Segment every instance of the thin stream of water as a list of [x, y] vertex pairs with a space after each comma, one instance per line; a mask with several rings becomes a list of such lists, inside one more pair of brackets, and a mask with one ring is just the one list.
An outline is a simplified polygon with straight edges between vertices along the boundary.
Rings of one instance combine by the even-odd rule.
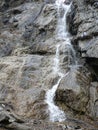
[[[65, 77], [70, 73], [68, 72], [65, 74], [63, 74], [60, 70], [60, 51], [59, 53], [60, 49], [60, 45], [61, 47], [60, 42], [57, 46], [56, 44], [56, 52], [54, 60], [53, 73], [57, 76], [59, 77], [56, 84], [50, 89], [46, 92], [45, 101], [48, 105], [49, 114], [50, 118], [50, 121], [54, 122], [56, 121], [61, 122], [65, 120], [66, 119], [66, 115], [65, 115], [64, 111], [60, 110], [60, 108], [59, 107], [55, 105], [54, 99], [55, 93], [63, 77]], [[71, 62], [70, 64], [71, 60], [70, 62], [70, 56], [74, 58], [73, 61], [74, 63], [72, 64], [75, 64], [75, 59], [76, 61], [75, 55], [75, 51], [72, 46], [71, 43], [71, 42], [68, 36], [67, 23], [67, 14], [69, 11], [71, 7], [71, 3], [67, 5], [67, 4], [64, 3], [65, 0], [56, 0], [55, 5], [56, 3], [58, 16], [58, 21], [56, 31], [56, 39], [63, 40], [64, 40], [64, 45], [62, 46], [67, 47], [69, 47], [71, 51], [68, 54], [68, 59], [69, 63], [68, 63], [70, 66]]]
[[54, 60], [54, 64], [53, 71], [58, 77], [59, 75], [59, 78], [56, 84], [55, 85], [54, 84], [52, 88], [47, 91], [46, 96], [46, 100], [45, 101], [48, 105], [48, 107], [50, 115], [50, 120], [53, 122], [57, 121], [61, 122], [65, 120], [66, 118], [65, 113], [61, 110], [60, 110], [58, 106], [55, 105], [54, 100], [55, 93], [60, 83], [60, 82], [64, 76], [66, 76], [68, 73], [65, 75], [64, 74], [60, 72], [59, 61], [59, 49], [60, 45], [57, 45], [56, 48], [56, 54]]

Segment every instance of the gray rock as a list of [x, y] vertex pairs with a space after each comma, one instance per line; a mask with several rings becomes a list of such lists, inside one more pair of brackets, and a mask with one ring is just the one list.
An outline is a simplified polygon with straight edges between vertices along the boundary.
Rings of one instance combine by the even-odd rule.
[[[57, 21], [57, 12], [55, 7], [54, 0], [46, 1], [46, 4], [41, 1], [19, 0], [15, 2], [12, 0], [6, 1], [8, 0], [2, 1], [0, 1], [0, 40], [1, 38], [0, 45], [0, 101], [5, 101], [5, 107], [0, 104], [0, 112], [4, 110], [9, 113], [2, 115], [2, 120], [7, 118], [8, 124], [10, 116], [16, 119], [8, 125], [4, 126], [8, 129], [12, 129], [19, 130], [25, 129], [46, 130], [55, 129], [59, 130], [66, 129], [73, 129], [71, 130], [80, 129], [94, 129], [90, 126], [85, 126], [85, 123], [73, 120], [74, 123], [78, 122], [77, 124], [73, 124], [70, 120], [64, 122], [64, 126], [62, 128], [62, 124], [56, 123], [58, 124], [48, 123], [47, 124], [49, 113], [47, 113], [47, 104], [44, 103], [46, 91], [52, 87], [57, 81], [59, 77], [53, 73], [54, 61], [56, 50], [56, 45], [61, 42], [60, 51], [60, 68], [61, 72], [65, 74], [69, 71], [69, 74], [61, 80], [61, 82], [56, 93], [55, 100], [60, 107], [64, 109], [65, 113], [68, 113], [67, 116], [71, 115], [72, 117], [76, 117], [82, 119], [86, 122], [88, 122], [87, 118], [87, 114], [95, 120], [98, 116], [97, 82], [91, 85], [92, 75], [93, 71], [87, 66], [86, 60], [80, 60], [85, 57], [92, 58], [98, 58], [97, 50], [98, 32], [97, 1], [73, 0], [72, 13], [70, 12], [67, 17], [68, 25], [68, 29], [72, 35], [73, 44], [75, 44], [80, 51], [75, 53], [78, 55], [78, 60], [81, 64], [81, 66], [77, 66], [77, 70], [74, 65], [75, 57], [73, 53], [72, 49], [69, 45], [65, 45], [63, 40], [57, 40], [55, 37], [55, 32]], [[25, 123], [21, 124], [17, 121], [15, 116], [9, 112], [12, 108], [16, 115], [22, 117], [29, 120]], [[37, 120], [32, 126], [33, 117]], [[42, 124], [38, 125], [39, 120], [44, 120]], [[97, 122], [93, 122], [89, 119], [92, 123], [94, 127]], [[6, 105], [6, 103], [10, 104], [12, 105]], [[83, 124], [83, 126], [79, 125]], [[98, 128], [97, 124], [96, 127]]]
[[97, 82], [93, 82], [91, 83], [90, 92], [90, 98], [89, 103], [90, 107], [89, 111], [91, 116], [95, 117], [93, 118], [98, 118], [98, 83]]
[[[87, 57], [95, 57], [98, 55], [94, 53], [96, 52], [97, 54], [97, 45], [96, 45], [98, 41], [98, 17], [97, 15], [98, 11], [97, 7], [96, 10], [93, 6], [94, 3], [96, 3], [96, 1], [85, 1], [87, 0], [83, 1], [83, 0], [81, 2], [77, 1], [77, 3], [75, 0], [74, 6], [76, 6], [77, 10], [76, 15], [75, 13], [74, 22], [73, 20], [74, 27], [73, 30], [75, 30], [74, 28], [77, 28], [77, 35], [75, 36], [75, 40], [76, 38], [79, 44], [79, 48], [80, 46], [81, 51], [83, 51], [83, 48], [87, 53], [82, 55], [84, 58], [84, 56]], [[85, 2], [89, 3], [87, 4], [83, 3]], [[96, 49], [93, 48], [95, 47]]]
[[[86, 112], [86, 107], [89, 100], [89, 86], [91, 81], [90, 74], [90, 73], [85, 70], [84, 72], [84, 68], [81, 69], [80, 67], [80, 71], [78, 68], [71, 68], [71, 70], [69, 70], [69, 72], [62, 80], [56, 93], [56, 97], [55, 100], [60, 103], [62, 104], [62, 103], [66, 105], [70, 108], [76, 111], [81, 112]], [[86, 72], [86, 76], [85, 74]]]

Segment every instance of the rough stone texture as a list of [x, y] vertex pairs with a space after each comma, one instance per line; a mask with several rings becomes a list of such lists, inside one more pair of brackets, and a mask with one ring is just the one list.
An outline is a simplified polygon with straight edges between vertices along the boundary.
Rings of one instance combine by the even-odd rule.
[[81, 53], [81, 57], [85, 57], [88, 58], [89, 56], [89, 60], [93, 63], [90, 64], [89, 62], [90, 66], [95, 70], [95, 72], [97, 75], [98, 73], [96, 73], [97, 69], [94, 68], [97, 68], [98, 66], [97, 62], [96, 65], [96, 66], [93, 64], [95, 61], [92, 61], [92, 58], [96, 58], [96, 61], [98, 60], [97, 57], [98, 59], [98, 53], [97, 55], [98, 49], [97, 45], [98, 43], [98, 1], [96, 0], [81, 0], [81, 2], [78, 0], [74, 0], [75, 13], [73, 21], [72, 34], [75, 35], [74, 38], [74, 43], [77, 44], [78, 44], [78, 49]]
[[55, 99], [60, 102], [63, 103], [65, 103], [67, 106], [75, 111], [82, 113], [83, 111], [85, 114], [87, 107], [86, 109], [89, 99], [89, 88], [91, 80], [90, 76], [91, 76], [89, 72], [87, 71], [89, 70], [85, 70], [84, 66], [82, 69], [82, 67], [76, 70], [76, 68], [71, 68], [71, 71], [70, 69], [68, 75], [63, 78], [56, 93], [56, 97]]
[[90, 92], [90, 103], [89, 101], [90, 109], [89, 110], [91, 111], [91, 115], [95, 118], [97, 118], [98, 116], [98, 83], [97, 82], [93, 82], [91, 83]]
[[[32, 130], [32, 128], [36, 130], [64, 130], [62, 129], [71, 130], [79, 129], [88, 130], [98, 130], [98, 94], [97, 89], [98, 85], [97, 81], [98, 69], [98, 46], [97, 48], [98, 40], [98, 2], [95, 0], [91, 1], [85, 0], [73, 0], [72, 11], [67, 15], [68, 27], [70, 32], [73, 45], [77, 49], [76, 53], [78, 58], [79, 65], [76, 70], [75, 66], [71, 66], [74, 58], [71, 54], [73, 53], [71, 48], [62, 41], [55, 38], [55, 32], [57, 21], [57, 13], [55, 5], [53, 4], [54, 0], [44, 2], [40, 1], [26, 0], [20, 0], [16, 1], [12, 0], [7, 0], [0, 1], [0, 65], [0, 125], [6, 129], [25, 130]], [[65, 75], [69, 70], [69, 74], [62, 79], [60, 84], [56, 93], [55, 100], [58, 105], [64, 110], [68, 117], [70, 116], [78, 119], [69, 119], [63, 123], [65, 124], [45, 122], [48, 121], [47, 104], [44, 103], [46, 91], [54, 85], [57, 81], [59, 77], [53, 73], [54, 61], [56, 50], [56, 45], [61, 42], [60, 51], [60, 69]], [[91, 124], [87, 124], [79, 120], [80, 118], [81, 120], [83, 115], [85, 118], [85, 122], [89, 122]], [[90, 118], [95, 119], [95, 121], [90, 120]], [[87, 64], [90, 64], [89, 68]], [[36, 120], [33, 122], [34, 118]], [[19, 119], [16, 115], [18, 115]], [[81, 59], [84, 58], [85, 60]]]
[[56, 130], [54, 129], [59, 130], [65, 130], [63, 129], [70, 130], [78, 130], [76, 129], [81, 130], [79, 129], [86, 130], [97, 130], [97, 128], [95, 128], [89, 124], [84, 122], [80, 120], [72, 119], [70, 118], [66, 120], [66, 121], [62, 123], [58, 123], [44, 122], [41, 120], [31, 119], [33, 120], [26, 120], [20, 119], [13, 111], [9, 111], [5, 109], [7, 108], [5, 106], [0, 104], [0, 126], [1, 126], [0, 130], [6, 130], [10, 129], [21, 130], [33, 130], [31, 129], [38, 130]]
[[[42, 57], [43, 56], [39, 56], [35, 55], [36, 56], [29, 55], [25, 55], [20, 57], [16, 56], [1, 58], [0, 61], [0, 66], [1, 73], [0, 73], [1, 93], [1, 99], [2, 99], [9, 102], [13, 102], [14, 107], [18, 114], [24, 116], [32, 115], [30, 113], [30, 112], [32, 113], [33, 112], [27, 109], [31, 109], [30, 108], [31, 103], [33, 108], [33, 103], [40, 98], [41, 101], [41, 96], [40, 94], [42, 90], [41, 89], [42, 75], [41, 68], [39, 67], [41, 63]], [[28, 115], [27, 112], [27, 110], [28, 111]], [[3, 95], [5, 96], [2, 96]]]
[[[98, 51], [98, 33], [98, 2], [95, 0], [91, 1], [93, 0], [87, 1], [89, 0], [83, 0], [80, 2], [79, 0], [75, 0], [77, 1], [74, 1], [74, 5], [76, 10], [75, 13], [76, 13], [73, 20], [73, 25], [74, 25], [72, 29], [74, 33], [73, 32], [74, 38], [74, 44], [75, 42], [78, 46], [78, 51], [80, 51], [80, 53], [81, 57], [86, 58], [86, 61], [91, 68], [91, 71], [95, 76], [93, 80], [96, 81], [98, 81], [97, 77], [98, 75], [98, 53], [97, 55]], [[90, 93], [89, 97], [90, 103], [90, 111], [92, 116], [96, 118], [96, 117], [98, 118], [96, 110], [97, 108], [97, 102], [95, 103], [94, 104], [97, 90], [95, 89], [98, 87], [92, 87], [97, 85], [95, 84], [97, 83], [92, 83], [91, 87], [89, 89]]]

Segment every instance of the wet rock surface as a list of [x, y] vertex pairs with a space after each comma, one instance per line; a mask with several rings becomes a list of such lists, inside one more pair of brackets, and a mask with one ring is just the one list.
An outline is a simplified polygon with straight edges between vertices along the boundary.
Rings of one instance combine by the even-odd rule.
[[2, 110], [0, 110], [0, 126], [1, 126], [0, 130], [6, 130], [10, 129], [15, 130], [13, 129], [18, 130], [33, 130], [31, 129], [40, 130], [56, 130], [54, 129], [60, 130], [64, 130], [62, 129], [69, 130], [78, 130], [76, 129], [81, 130], [79, 129], [88, 130], [96, 130], [98, 129], [89, 124], [84, 122], [81, 120], [71, 119], [71, 118], [66, 120], [66, 121], [62, 123], [58, 123], [44, 122], [41, 120], [39, 120], [33, 119], [29, 121], [30, 120], [24, 120], [20, 118], [10, 109], [11, 110], [10, 113], [7, 109], [6, 111], [4, 107], [4, 103], [3, 101]]
[[[55, 32], [57, 21], [57, 10], [54, 1], [45, 1], [20, 0], [16, 1], [10, 0], [0, 0], [0, 126], [0, 130], [14, 129], [17, 130], [58, 130], [97, 130], [98, 128], [98, 78], [98, 44], [98, 2], [95, 0], [80, 0], [74, 0], [72, 7], [72, 13], [70, 12], [67, 17], [67, 21], [69, 22], [69, 26], [68, 30], [70, 31], [72, 42], [76, 49], [76, 54], [78, 58], [79, 65], [76, 70], [73, 65], [71, 67], [68, 61], [69, 57], [69, 52], [72, 53], [69, 46], [65, 46], [63, 41], [57, 40], [55, 37]], [[49, 122], [49, 116], [47, 110], [47, 105], [44, 100], [46, 91], [54, 85], [59, 77], [53, 74], [54, 59], [56, 51], [56, 45], [61, 42], [60, 51], [60, 66], [61, 72], [65, 73], [69, 71], [69, 74], [61, 80], [54, 101], [58, 104], [60, 108], [64, 110], [68, 118], [65, 122], [61, 123], [55, 123]], [[73, 62], [73, 57], [70, 57], [70, 62]]]

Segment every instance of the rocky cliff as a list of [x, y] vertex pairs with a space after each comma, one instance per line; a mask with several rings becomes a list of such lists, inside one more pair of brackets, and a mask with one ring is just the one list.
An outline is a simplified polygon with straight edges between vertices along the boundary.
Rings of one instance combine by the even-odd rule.
[[[65, 72], [69, 70], [68, 61], [69, 54], [68, 52], [72, 53], [69, 47], [63, 49], [63, 40], [61, 41], [55, 39], [55, 31], [57, 23], [57, 10], [55, 6], [55, 1], [51, 0], [42, 1], [40, 0], [16, 0], [18, 1], [10, 0], [0, 0], [0, 124], [1, 130], [13, 129], [14, 130], [73, 130], [77, 129], [78, 130], [98, 130], [98, 4], [97, 0], [73, 0], [72, 4], [71, 9], [67, 16], [68, 30], [70, 34], [72, 44], [75, 50], [78, 63], [78, 70], [74, 69], [74, 67], [70, 70], [69, 75], [63, 78], [60, 83], [56, 92], [55, 99], [55, 103], [66, 113], [67, 117], [66, 121], [61, 123], [57, 122], [53, 123], [49, 121], [49, 114], [47, 110], [47, 105], [45, 102], [45, 95], [48, 89], [49, 89], [57, 82], [58, 76], [52, 74], [53, 59], [55, 58], [56, 49], [55, 45], [60, 42], [60, 64], [61, 72]], [[73, 57], [70, 57], [70, 61], [72, 61]], [[61, 51], [64, 50], [64, 53]]]

